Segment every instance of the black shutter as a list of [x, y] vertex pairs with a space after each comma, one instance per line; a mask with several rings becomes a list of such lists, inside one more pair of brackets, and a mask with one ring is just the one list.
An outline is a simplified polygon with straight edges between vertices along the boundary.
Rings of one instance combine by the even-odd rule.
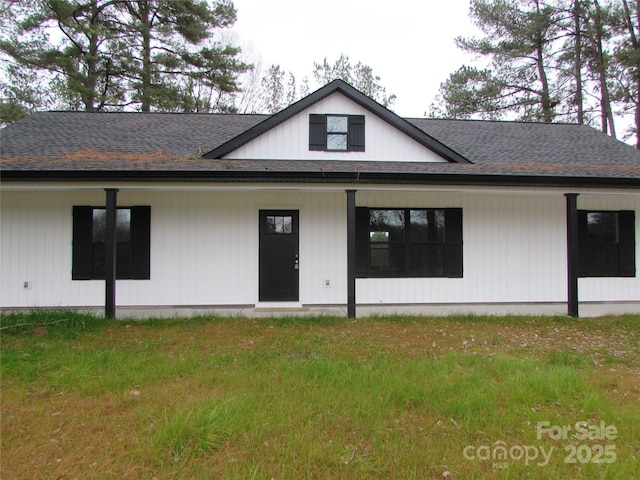
[[448, 278], [463, 278], [463, 234], [462, 209], [458, 208], [445, 209], [445, 273]]
[[348, 117], [348, 133], [349, 151], [365, 151], [365, 115], [353, 115]]
[[618, 272], [620, 276], [629, 277], [635, 277], [636, 273], [635, 242], [635, 211], [619, 211], [619, 239]]
[[356, 210], [356, 272], [355, 270], [356, 277], [368, 277], [369, 250], [369, 209], [365, 207], [357, 207]]
[[326, 130], [326, 116], [319, 114], [310, 114], [309, 119], [309, 150], [320, 151], [326, 150], [327, 131]]
[[577, 274], [578, 277], [584, 277], [589, 275], [587, 257], [587, 211], [583, 210], [577, 210], [578, 234], [578, 251]]
[[132, 267], [131, 274], [131, 279], [150, 279], [150, 212], [151, 208], [148, 206], [137, 206], [131, 208], [131, 263]]
[[93, 208], [88, 206], [73, 206], [73, 213], [72, 250], [72, 280], [88, 280], [92, 278], [92, 255], [93, 215]]

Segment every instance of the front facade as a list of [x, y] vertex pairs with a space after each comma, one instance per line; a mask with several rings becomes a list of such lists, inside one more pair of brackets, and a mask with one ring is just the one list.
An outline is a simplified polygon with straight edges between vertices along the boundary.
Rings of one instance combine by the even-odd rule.
[[[36, 114], [2, 131], [0, 210], [0, 309], [47, 307], [99, 309], [114, 300], [119, 314], [200, 311], [253, 313], [315, 311], [360, 315], [382, 312], [435, 313], [542, 313], [559, 314], [640, 313], [640, 281], [637, 270], [640, 199], [640, 153], [585, 126], [402, 119], [338, 80], [274, 116], [133, 114], [56, 112]], [[110, 262], [110, 245], [115, 245], [115, 262]]]

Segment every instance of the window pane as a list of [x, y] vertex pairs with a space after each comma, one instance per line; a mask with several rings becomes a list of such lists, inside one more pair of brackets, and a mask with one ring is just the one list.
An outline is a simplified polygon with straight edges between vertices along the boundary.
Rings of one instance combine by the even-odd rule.
[[618, 246], [615, 244], [588, 244], [586, 250], [588, 272], [590, 276], [617, 276], [618, 272]]
[[347, 134], [328, 134], [327, 139], [327, 150], [347, 150]]
[[[116, 214], [116, 239], [120, 242], [128, 242], [130, 239], [131, 209], [117, 209]], [[93, 210], [93, 231], [92, 236], [93, 242], [106, 242], [106, 209], [97, 208]]]
[[292, 216], [266, 216], [266, 234], [288, 234], [292, 233]]
[[282, 233], [283, 231], [283, 223], [284, 225], [283, 217], [281, 216], [276, 216], [275, 219], [275, 233]]
[[[131, 278], [131, 244], [128, 242], [117, 242], [116, 249], [116, 279], [122, 279]], [[104, 242], [97, 242], [93, 244], [92, 267], [92, 278], [97, 279], [104, 279], [106, 275], [106, 248]]]
[[600, 243], [618, 243], [618, 214], [615, 212], [591, 212], [587, 214], [587, 233], [589, 242]]
[[403, 210], [370, 210], [370, 238], [374, 241], [390, 241], [388, 242], [404, 241], [405, 217]]
[[389, 240], [389, 232], [387, 231], [377, 231], [373, 232], [370, 232], [370, 241], [373, 243], [381, 243], [379, 242], [387, 243]]
[[589, 212], [587, 215], [587, 227], [586, 260], [587, 268], [589, 276], [616, 276], [618, 272], [619, 217], [617, 212]]
[[370, 251], [370, 270], [373, 275], [396, 276], [404, 276], [404, 244], [372, 244]]
[[411, 256], [410, 274], [418, 276], [444, 276], [444, 247], [440, 244], [412, 244], [410, 252]]
[[427, 210], [410, 210], [410, 241], [416, 241], [443, 242], [445, 229], [444, 210], [436, 210], [431, 209]]
[[327, 116], [327, 133], [348, 133], [348, 121], [346, 116]]
[[93, 234], [92, 238], [93, 242], [104, 242], [106, 238], [106, 209], [93, 209]]
[[131, 209], [118, 209], [116, 217], [116, 237], [118, 242], [129, 242], [130, 238], [131, 216]]
[[283, 219], [283, 228], [282, 233], [288, 234], [292, 233], [292, 217], [290, 216], [284, 216]]
[[388, 268], [390, 264], [389, 245], [384, 244], [382, 245], [371, 245], [371, 268], [379, 271]]
[[266, 233], [269, 234], [275, 233], [276, 227], [276, 217], [274, 216], [267, 216], [266, 219]]

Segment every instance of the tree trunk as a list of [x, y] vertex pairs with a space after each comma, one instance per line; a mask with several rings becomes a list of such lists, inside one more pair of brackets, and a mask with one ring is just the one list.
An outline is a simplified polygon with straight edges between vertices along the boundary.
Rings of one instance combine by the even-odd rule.
[[141, 91], [141, 112], [150, 112], [151, 102], [151, 81], [152, 77], [151, 70], [151, 37], [150, 14], [148, 1], [139, 2], [141, 16], [142, 51]]
[[98, 26], [98, 3], [94, 0], [91, 3], [91, 13], [89, 29], [89, 54], [87, 57], [87, 69], [86, 90], [82, 96], [85, 106], [85, 111], [95, 111], [97, 81], [98, 49], [99, 42], [97, 30]]
[[[640, 56], [634, 54], [634, 60], [635, 79], [636, 87], [635, 98], [633, 98], [635, 114], [636, 144], [636, 148], [640, 150]], [[634, 27], [640, 27], [639, 25], [633, 25], [629, 6], [627, 0], [623, 0], [623, 4], [626, 26], [629, 33], [632, 48], [636, 51], [640, 51], [640, 43], [638, 40]], [[640, 23], [640, 0], [636, 0], [636, 18]]]
[[598, 0], [594, 0], [594, 9], [595, 7], [594, 17], [595, 37], [594, 37], [596, 57], [596, 66], [600, 89], [601, 97], [601, 128], [604, 133], [608, 133], [615, 139], [616, 135], [611, 106], [610, 95], [607, 83], [607, 67], [603, 48], [603, 27], [602, 16]]
[[574, 40], [574, 66], [575, 68], [574, 73], [576, 85], [575, 103], [577, 108], [577, 124], [584, 124], [584, 105], [583, 96], [582, 73], [582, 43], [581, 20], [581, 9], [580, 0], [574, 0], [574, 7], [573, 14], [575, 39]]
[[543, 118], [545, 122], [550, 123], [552, 122], [555, 116], [550, 96], [549, 83], [544, 66], [542, 53], [542, 46], [540, 43], [537, 47], [538, 65], [538, 71], [542, 87], [541, 92], [541, 103], [543, 114]]
[[[536, 49], [538, 74], [541, 82], [541, 104], [544, 122], [551, 123], [555, 117], [554, 113], [550, 93], [549, 83], [545, 68], [544, 59], [544, 52], [545, 40], [540, 27], [540, 23], [536, 28]], [[539, 2], [536, 0], [536, 12], [539, 20], [541, 17]]]

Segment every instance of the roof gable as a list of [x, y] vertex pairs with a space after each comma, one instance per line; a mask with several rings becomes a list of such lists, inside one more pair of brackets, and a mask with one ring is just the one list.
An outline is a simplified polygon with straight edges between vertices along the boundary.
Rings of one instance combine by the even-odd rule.
[[[213, 159], [228, 158], [243, 158], [243, 154], [238, 154], [238, 150], [249, 143], [281, 126], [295, 117], [302, 117], [298, 122], [306, 123], [308, 113], [361, 114], [374, 114], [367, 116], [375, 122], [392, 126], [394, 130], [424, 151], [425, 147], [428, 152], [426, 158], [422, 152], [420, 161], [444, 161], [454, 163], [470, 163], [468, 160], [406, 120], [400, 117], [341, 80], [335, 80], [306, 97], [205, 154], [203, 158]], [[350, 111], [331, 111], [331, 107], [324, 106], [332, 102], [337, 97], [344, 97], [353, 107], [347, 107]], [[370, 156], [364, 156], [353, 160], [377, 159]]]

